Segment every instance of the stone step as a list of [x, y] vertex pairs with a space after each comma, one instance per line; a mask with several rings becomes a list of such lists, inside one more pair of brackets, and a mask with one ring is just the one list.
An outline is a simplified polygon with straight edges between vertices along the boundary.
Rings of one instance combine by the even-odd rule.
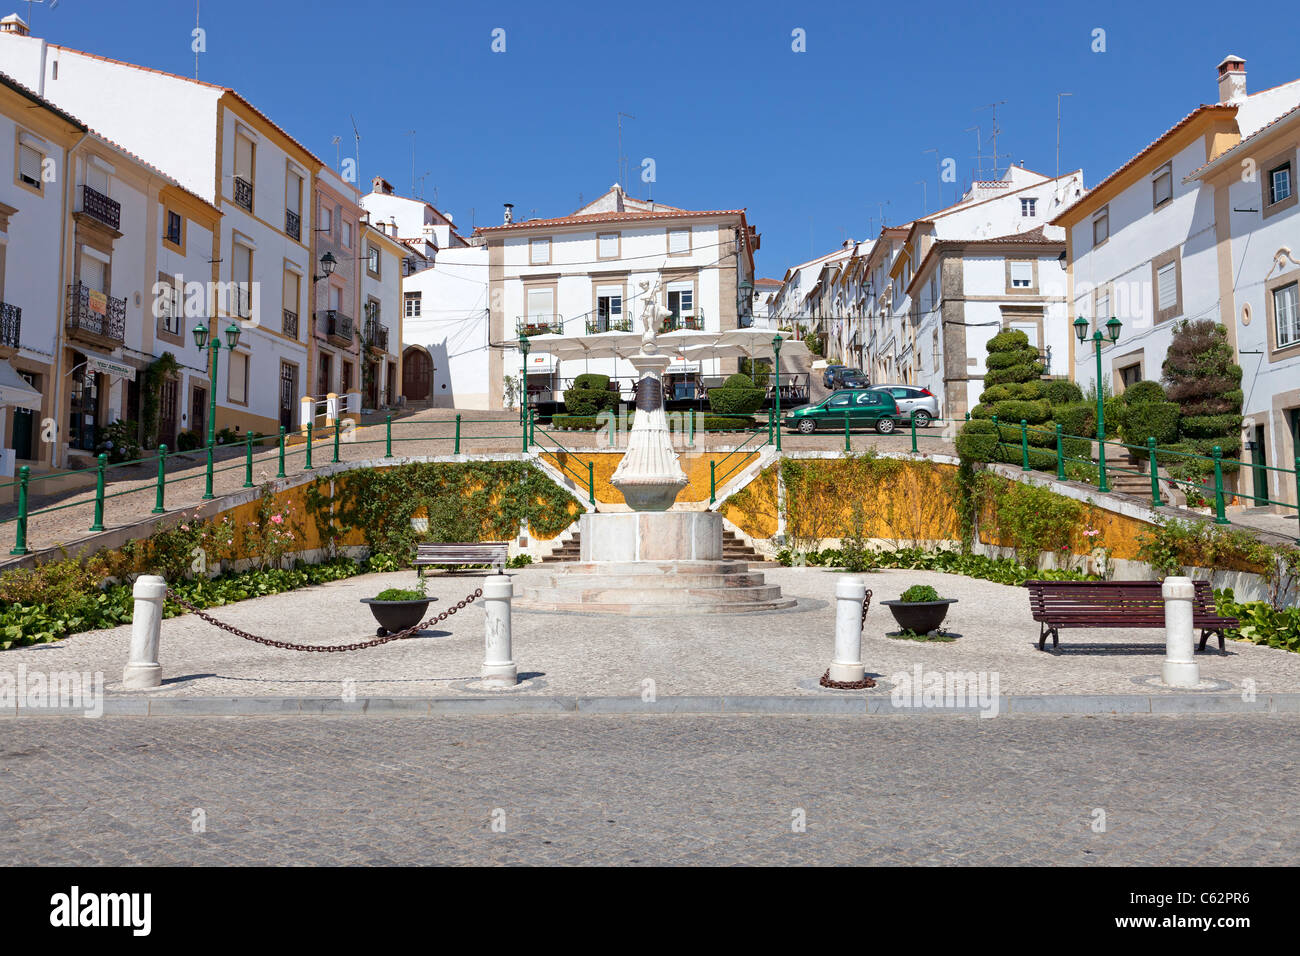
[[594, 575], [581, 574], [569, 575], [543, 575], [527, 580], [525, 588], [534, 588], [588, 590], [592, 588], [635, 588], [639, 590], [656, 589], [677, 592], [692, 589], [725, 589], [729, 588], [763, 586], [765, 582], [763, 573], [699, 573], [666, 575], [661, 578], [648, 578], [643, 575], [614, 573]]
[[607, 577], [613, 575], [638, 575], [640, 580], [671, 577], [680, 581], [681, 576], [693, 574], [743, 574], [748, 572], [748, 562], [729, 560], [668, 560], [664, 561], [622, 562], [569, 562], [560, 567], [550, 569], [569, 577], [576, 578], [581, 575]]
[[520, 610], [625, 614], [631, 616], [657, 616], [711, 614], [732, 614], [751, 613], [784, 609], [794, 607], [797, 602], [795, 598], [780, 597], [773, 600], [718, 603], [696, 602], [684, 607], [680, 601], [667, 604], [631, 603], [611, 604], [579, 602], [538, 602], [517, 599], [513, 605]]

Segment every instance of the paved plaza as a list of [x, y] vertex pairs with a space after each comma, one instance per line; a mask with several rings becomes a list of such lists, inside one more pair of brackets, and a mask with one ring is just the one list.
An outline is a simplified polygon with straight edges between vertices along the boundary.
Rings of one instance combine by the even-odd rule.
[[6, 721], [0, 743], [0, 864], [275, 864], [699, 864], [1290, 865], [1300, 853], [1300, 800], [1294, 783], [1300, 717], [957, 717], [947, 720], [780, 717], [568, 717], [47, 719]]
[[[525, 683], [508, 697], [751, 695], [824, 697], [832, 693], [807, 684], [824, 673], [832, 657], [837, 571], [754, 565], [800, 603], [795, 609], [748, 615], [682, 615], [673, 619], [515, 610], [513, 617], [513, 654]], [[1037, 650], [1038, 625], [1031, 620], [1026, 590], [962, 576], [887, 569], [865, 576], [875, 595], [863, 634], [863, 661], [885, 695], [895, 674], [933, 671], [995, 673], [1002, 695], [1175, 695], [1138, 681], [1160, 674], [1165, 651], [1163, 629], [1063, 630], [1059, 652]], [[421, 636], [349, 653], [302, 653], [270, 648], [241, 639], [187, 614], [163, 622], [160, 647], [164, 686], [154, 691], [122, 691], [121, 680], [131, 627], [77, 634], [57, 643], [6, 651], [3, 670], [103, 672], [108, 698], [338, 698], [346, 691], [360, 698], [465, 698], [485, 696], [472, 686], [483, 664], [483, 609], [473, 604]], [[375, 625], [368, 608], [359, 601], [389, 587], [410, 587], [414, 571], [362, 576], [210, 610], [211, 615], [256, 635], [306, 644], [340, 644], [373, 638]], [[1203, 679], [1216, 680], [1227, 695], [1300, 693], [1300, 655], [1230, 640], [1223, 655], [1212, 640], [1206, 653], [1197, 655]], [[880, 600], [895, 598], [912, 584], [932, 584], [942, 596], [957, 598], [945, 626], [958, 638], [950, 643], [921, 643], [884, 637], [897, 626]], [[484, 580], [479, 574], [447, 574], [428, 577], [429, 593], [438, 597], [428, 615], [464, 597]], [[511, 572], [517, 593], [531, 576], [548, 573], [538, 566]]]

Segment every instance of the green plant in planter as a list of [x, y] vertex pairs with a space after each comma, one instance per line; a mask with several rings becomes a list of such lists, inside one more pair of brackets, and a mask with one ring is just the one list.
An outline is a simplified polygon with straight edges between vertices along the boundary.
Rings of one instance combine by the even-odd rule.
[[427, 596], [423, 589], [411, 589], [389, 588], [380, 592], [376, 595], [375, 600], [384, 601], [409, 601], [424, 600]]
[[933, 602], [941, 600], [935, 588], [928, 585], [914, 585], [903, 592], [898, 600], [909, 603]]

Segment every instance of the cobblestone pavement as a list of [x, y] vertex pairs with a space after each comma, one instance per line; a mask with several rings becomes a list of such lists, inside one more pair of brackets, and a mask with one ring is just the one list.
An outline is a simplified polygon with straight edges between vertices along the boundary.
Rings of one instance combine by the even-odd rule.
[[[821, 676], [832, 658], [835, 584], [842, 574], [824, 569], [754, 566], [801, 604], [797, 609], [748, 615], [681, 615], [673, 619], [514, 610], [512, 654], [531, 683], [520, 695], [639, 696], [650, 679], [658, 696], [822, 694], [799, 683]], [[1065, 630], [1059, 652], [1040, 652], [1025, 589], [955, 575], [886, 569], [865, 576], [875, 596], [864, 631], [863, 660], [869, 672], [880, 677], [923, 670], [995, 673], [1001, 694], [1173, 694], [1136, 683], [1135, 678], [1160, 674], [1164, 653], [1164, 629]], [[122, 691], [120, 680], [129, 645], [130, 626], [77, 634], [58, 643], [9, 650], [0, 657], [0, 670], [103, 672], [107, 693], [175, 697], [338, 697], [349, 679], [357, 697], [470, 697], [480, 693], [458, 685], [478, 677], [483, 657], [483, 609], [474, 604], [419, 637], [363, 651], [325, 654], [284, 651], [244, 641], [188, 614], [164, 621], [159, 648], [165, 686], [149, 693]], [[389, 587], [410, 587], [414, 576], [410, 571], [362, 576], [213, 609], [214, 617], [262, 636], [311, 644], [349, 643], [374, 637], [375, 623], [361, 600]], [[1300, 693], [1300, 655], [1244, 642], [1227, 642], [1226, 651], [1197, 654], [1202, 678], [1228, 682], [1228, 693]], [[885, 637], [897, 624], [879, 601], [896, 597], [911, 584], [932, 584], [943, 596], [957, 598], [945, 625], [960, 637], [949, 643], [922, 643]], [[429, 578], [430, 616], [483, 583], [480, 575], [438, 575]], [[512, 572], [517, 589], [554, 566], [544, 564]]]
[[[31, 484], [30, 511], [57, 506], [60, 510], [28, 518], [28, 549], [39, 550], [61, 545], [70, 546], [90, 535], [95, 494], [93, 486], [57, 495], [42, 495], [40, 481]], [[156, 503], [156, 464], [150, 463], [109, 471], [103, 524], [110, 531], [149, 518]], [[432, 409], [393, 419], [394, 456], [435, 456], [453, 454], [456, 410]], [[466, 410], [462, 413], [461, 452], [468, 455], [522, 452], [522, 430], [517, 413]], [[168, 457], [164, 507], [174, 513], [199, 504], [206, 489], [206, 454], [198, 450]], [[382, 458], [387, 447], [383, 423], [341, 432], [338, 457], [344, 462]], [[214, 468], [214, 493], [217, 498], [243, 490], [246, 472], [244, 445], [219, 447]], [[609, 450], [605, 434], [557, 431], [549, 437], [539, 425], [535, 450], [554, 448], [557, 443], [570, 451]], [[870, 448], [892, 452], [910, 452], [910, 433], [882, 436], [864, 429], [851, 433], [851, 448], [860, 454]], [[783, 450], [843, 451], [843, 431], [804, 436], [794, 432], [782, 436]], [[278, 474], [278, 446], [254, 446], [253, 481], [260, 484]], [[918, 448], [926, 454], [955, 454], [955, 448], [937, 426], [919, 431]], [[7, 556], [16, 539], [16, 504], [0, 505], [0, 557]], [[747, 436], [735, 433], [696, 433], [695, 449], [735, 448]], [[327, 433], [313, 444], [313, 464], [318, 466], [333, 461], [333, 433]], [[287, 445], [286, 474], [302, 473], [305, 463], [305, 443]]]
[[[1300, 717], [956, 718], [939, 724], [907, 718], [705, 717], [629, 717], [101, 719], [52, 718], [8, 723], [0, 743], [0, 864], [21, 864], [699, 864], [1290, 865], [1300, 853], [1300, 798], [1294, 785]], [[801, 811], [807, 831], [794, 832]], [[200, 810], [205, 832], [193, 832]]]

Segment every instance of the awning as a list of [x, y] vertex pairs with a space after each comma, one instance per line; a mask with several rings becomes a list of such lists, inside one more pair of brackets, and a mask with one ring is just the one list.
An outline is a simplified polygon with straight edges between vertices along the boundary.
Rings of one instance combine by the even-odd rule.
[[15, 406], [28, 409], [39, 413], [41, 409], [41, 395], [19, 375], [9, 362], [0, 362], [0, 406]]
[[86, 366], [88, 371], [108, 375], [111, 377], [135, 382], [136, 376], [136, 369], [132, 366], [121, 361], [112, 359], [98, 354], [82, 351], [86, 358]]
[[527, 374], [549, 374], [555, 370], [556, 362], [556, 356], [549, 354], [533, 354], [529, 353], [527, 367]]

